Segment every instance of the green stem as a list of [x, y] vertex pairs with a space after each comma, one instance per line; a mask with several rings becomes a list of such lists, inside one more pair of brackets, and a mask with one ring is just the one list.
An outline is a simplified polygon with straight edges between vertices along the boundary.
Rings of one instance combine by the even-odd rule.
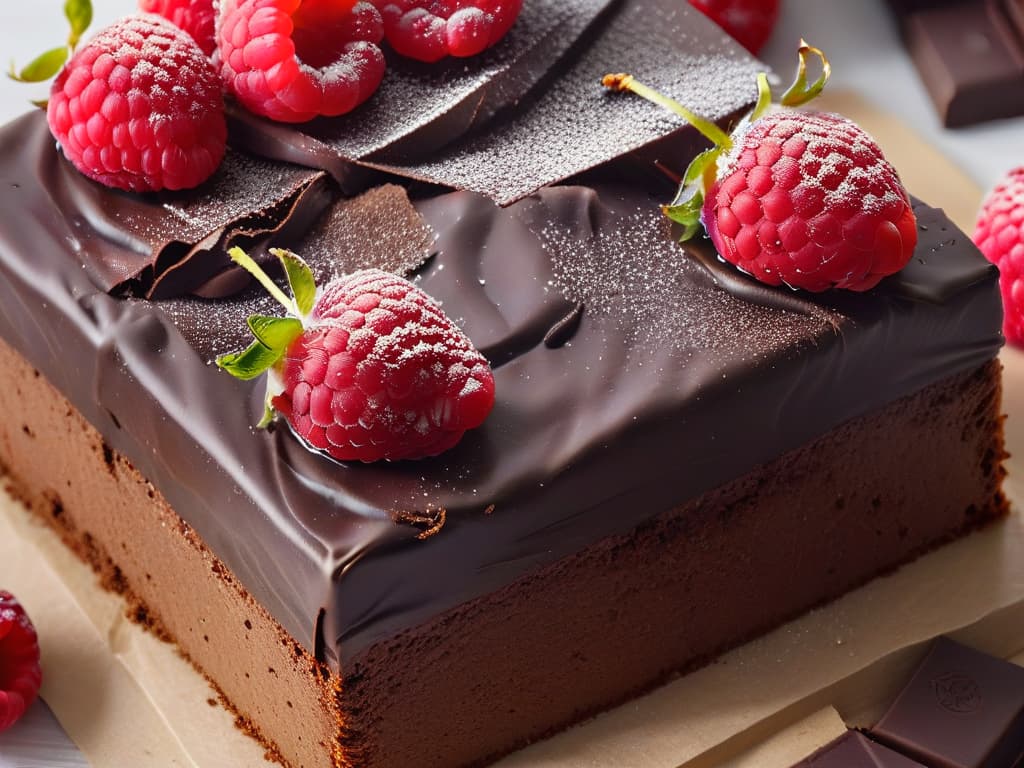
[[[798, 69], [793, 83], [780, 99], [780, 103], [785, 106], [794, 107], [804, 104], [816, 97], [823, 89], [830, 76], [831, 68], [829, 61], [821, 50], [811, 46], [801, 39], [798, 51]], [[815, 82], [808, 87], [806, 73], [806, 59], [809, 52], [820, 58], [822, 65], [822, 73]]]
[[749, 117], [750, 123], [761, 117], [769, 108], [771, 104], [772, 98], [770, 87], [766, 73], [758, 73], [757, 79], [758, 91], [758, 99], [752, 112]]
[[630, 74], [610, 74], [603, 77], [602, 82], [604, 86], [616, 91], [628, 91], [648, 100], [679, 116], [688, 122], [717, 147], [727, 150], [732, 147], [731, 137], [712, 122], [691, 111], [676, 101], [639, 82]]
[[229, 255], [232, 260], [256, 278], [272, 297], [280, 303], [288, 313], [301, 319], [301, 315], [294, 301], [290, 300], [253, 259], [236, 245], [229, 250]]

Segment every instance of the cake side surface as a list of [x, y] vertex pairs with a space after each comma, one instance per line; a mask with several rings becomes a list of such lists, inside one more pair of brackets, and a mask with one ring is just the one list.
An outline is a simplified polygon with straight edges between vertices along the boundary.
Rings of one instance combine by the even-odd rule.
[[23, 357], [0, 339], [0, 407], [5, 415], [0, 431], [0, 469], [12, 483], [10, 490], [41, 520], [54, 529], [68, 546], [97, 572], [103, 586], [124, 596], [127, 616], [172, 643], [212, 682], [236, 715], [239, 726], [259, 739], [273, 758], [293, 766], [331, 766], [330, 755], [341, 730], [336, 693], [337, 681], [242, 587], [232, 573], [146, 479]]
[[349, 719], [352, 734], [383, 765], [405, 765], [418, 754], [429, 764], [470, 764], [484, 742], [494, 746], [493, 758], [509, 750], [502, 743], [520, 746], [631, 698], [934, 548], [1008, 513], [1001, 486], [1004, 477], [1000, 363], [995, 362], [955, 375], [841, 425], [821, 437], [645, 523], [625, 535], [614, 535], [485, 597], [464, 604], [421, 627], [375, 645], [345, 672], [342, 701], [361, 714]]

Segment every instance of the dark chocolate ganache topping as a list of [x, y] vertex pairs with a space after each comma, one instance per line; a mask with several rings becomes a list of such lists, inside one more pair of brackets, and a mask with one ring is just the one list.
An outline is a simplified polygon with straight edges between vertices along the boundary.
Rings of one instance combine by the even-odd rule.
[[[152, 254], [152, 242], [130, 228], [140, 199], [91, 186], [88, 214], [69, 201], [74, 181], [37, 113], [0, 129], [0, 334], [37, 367], [161, 492], [262, 605], [299, 641], [337, 669], [354, 661], [375, 642], [412, 628], [611, 535], [621, 534], [852, 419], [929, 384], [992, 359], [1001, 344], [997, 273], [939, 211], [918, 204], [920, 241], [912, 264], [870, 293], [814, 296], [748, 284], [718, 262], [708, 241], [680, 247], [657, 211], [665, 193], [623, 181], [627, 159], [570, 186], [547, 186], [504, 208], [475, 192], [384, 188], [345, 202], [317, 173], [273, 162], [275, 172], [295, 181], [281, 201], [254, 205], [264, 227], [252, 244], [307, 245], [320, 277], [360, 266], [379, 266], [407, 274], [440, 302], [494, 365], [498, 401], [487, 422], [444, 455], [418, 462], [341, 464], [306, 450], [285, 427], [254, 429], [262, 410], [263, 383], [236, 381], [210, 364], [216, 354], [236, 348], [248, 313], [265, 301], [235, 274], [209, 265], [190, 243], [166, 302], [113, 296], [100, 268], [105, 252]], [[161, 204], [147, 208], [151, 231], [162, 231], [179, 212]], [[227, 216], [196, 242], [220, 242], [236, 230]], [[346, 226], [344, 211], [377, 219], [370, 230]], [[368, 240], [391, 244], [386, 248], [352, 247]], [[679, 133], [676, 151], [693, 139]]]

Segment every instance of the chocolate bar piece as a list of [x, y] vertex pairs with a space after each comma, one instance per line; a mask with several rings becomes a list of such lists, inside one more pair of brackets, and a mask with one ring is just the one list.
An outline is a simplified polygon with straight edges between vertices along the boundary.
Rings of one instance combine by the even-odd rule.
[[1024, 754], [1024, 668], [990, 656], [945, 638], [938, 638], [910, 681], [881, 720], [870, 732], [873, 738], [917, 760], [930, 768], [1013, 768]]
[[942, 5], [938, 7], [914, 11], [901, 17], [905, 43], [934, 102], [945, 125], [953, 127], [1024, 114], [1024, 34], [1020, 22], [1024, 17], [1019, 0], [985, 0]]
[[886, 747], [871, 741], [856, 731], [849, 731], [793, 766], [792, 768], [922, 768], [921, 764]]

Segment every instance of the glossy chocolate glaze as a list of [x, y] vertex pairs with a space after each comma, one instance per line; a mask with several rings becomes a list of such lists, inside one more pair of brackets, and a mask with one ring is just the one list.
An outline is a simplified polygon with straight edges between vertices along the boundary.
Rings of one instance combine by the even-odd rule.
[[[29, 115], [5, 128], [0, 139], [0, 209], [9, 212], [0, 235], [0, 332], [51, 380], [162, 492], [255, 597], [300, 641], [338, 668], [376, 642], [614, 533], [625, 531], [857, 416], [925, 385], [991, 360], [1001, 342], [996, 272], [939, 211], [918, 205], [921, 241], [909, 267], [869, 295], [809, 295], [781, 291], [791, 311], [726, 292], [706, 242], [695, 245], [712, 272], [676, 244], [654, 205], [659, 200], [633, 187], [554, 187], [503, 210], [475, 193], [455, 192], [417, 201], [418, 211], [436, 235], [436, 255], [416, 270], [414, 279], [439, 300], [495, 365], [498, 401], [488, 422], [446, 455], [422, 462], [344, 466], [305, 450], [286, 429], [256, 431], [263, 385], [236, 381], [210, 365], [211, 355], [233, 347], [253, 299], [247, 294], [212, 302], [194, 298], [161, 303], [111, 298], [83, 271], [76, 223], [61, 208], [63, 171], [40, 115]], [[423, 527], [395, 521], [418, 515], [436, 520], [443, 508], [445, 524], [432, 537], [419, 539]], [[103, 208], [115, 222], [125, 196], [102, 192]], [[314, 637], [321, 607], [326, 611], [321, 638]]]

